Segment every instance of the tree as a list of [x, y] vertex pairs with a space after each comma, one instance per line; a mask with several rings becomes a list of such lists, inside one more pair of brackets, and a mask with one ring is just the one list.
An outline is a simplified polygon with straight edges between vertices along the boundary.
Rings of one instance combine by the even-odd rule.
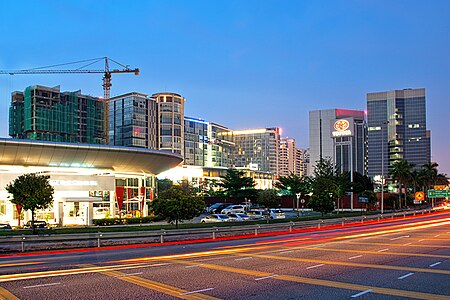
[[169, 189], [173, 186], [173, 184], [172, 180], [166, 178], [164, 179], [157, 179], [157, 182], [156, 180], [158, 194], [165, 191]]
[[204, 211], [205, 203], [202, 198], [195, 193], [190, 185], [173, 185], [172, 187], [160, 193], [158, 198], [153, 200], [151, 204], [151, 210], [154, 214], [166, 219], [170, 223], [175, 223], [177, 229], [178, 227], [178, 223], [184, 220], [190, 220], [199, 215]]
[[312, 181], [311, 185], [313, 194], [309, 201], [308, 206], [312, 208], [317, 211], [321, 212], [322, 214], [332, 212], [334, 209], [334, 205], [335, 197], [339, 196], [341, 190], [345, 190], [345, 188], [339, 184], [344, 184], [344, 180], [345, 176], [341, 178], [335, 176], [335, 168], [332, 163], [331, 159], [320, 159], [317, 163], [314, 169]]
[[[301, 199], [297, 199], [297, 194], [304, 195], [311, 193], [311, 182], [309, 177], [305, 176], [301, 177], [292, 173], [287, 176], [279, 178], [275, 183], [275, 187], [279, 189], [283, 192], [293, 197], [293, 199], [299, 201]], [[297, 206], [297, 217], [299, 212]], [[293, 208], [294, 210], [294, 203]], [[298, 201], [297, 205], [298, 207]]]
[[236, 198], [249, 198], [253, 199], [257, 198], [257, 191], [254, 187], [255, 183], [252, 177], [246, 177], [244, 172], [236, 169], [231, 168], [227, 170], [227, 175], [221, 176], [222, 182], [217, 184], [222, 188], [224, 192], [227, 197]]
[[53, 198], [54, 188], [50, 185], [49, 180], [50, 176], [46, 175], [39, 175], [35, 173], [31, 173], [25, 174], [19, 176], [6, 186], [6, 191], [12, 195], [12, 199], [10, 200], [13, 204], [20, 205], [25, 210], [31, 210], [32, 218], [31, 222], [32, 226], [33, 234], [36, 234], [36, 228], [34, 227], [35, 211], [39, 209], [46, 209], [52, 206], [53, 202]]
[[278, 207], [280, 203], [280, 198], [277, 194], [276, 190], [272, 189], [268, 189], [264, 190], [260, 190], [258, 194], [258, 198], [257, 200], [258, 204], [268, 209], [272, 207]]
[[406, 207], [407, 189], [407, 184], [411, 181], [411, 177], [412, 169], [415, 165], [411, 164], [405, 160], [400, 160], [393, 163], [392, 164], [392, 168], [389, 172], [389, 174], [394, 181], [398, 182], [399, 190], [399, 207], [401, 207], [401, 199], [402, 187], [406, 188], [405, 189], [405, 205]]

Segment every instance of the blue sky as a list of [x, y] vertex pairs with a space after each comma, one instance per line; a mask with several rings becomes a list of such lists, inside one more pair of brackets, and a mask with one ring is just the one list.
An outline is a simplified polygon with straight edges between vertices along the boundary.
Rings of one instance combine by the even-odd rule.
[[[450, 1], [366, 1], [362, 0], [320, 1], [211, 0], [159, 1], [38, 1], [2, 0], [0, 4], [0, 70], [23, 69], [99, 57], [108, 56], [124, 64], [141, 69], [141, 75], [113, 74], [111, 94], [116, 95], [131, 91], [136, 91], [149, 94], [164, 91], [178, 92], [186, 98], [186, 115], [218, 123], [233, 129], [280, 126], [285, 136], [294, 137], [300, 147], [308, 147], [308, 114], [309, 110], [335, 108], [366, 109], [366, 92], [426, 87], [428, 127], [432, 132], [432, 160], [440, 163], [440, 171], [450, 175], [450, 160], [448, 153], [450, 142], [447, 126], [450, 107], [448, 88], [450, 84]], [[62, 90], [78, 90], [96, 96], [102, 96], [102, 75], [0, 75], [0, 136], [7, 136], [8, 110], [11, 92], [35, 84], [51, 86], [60, 85]]]

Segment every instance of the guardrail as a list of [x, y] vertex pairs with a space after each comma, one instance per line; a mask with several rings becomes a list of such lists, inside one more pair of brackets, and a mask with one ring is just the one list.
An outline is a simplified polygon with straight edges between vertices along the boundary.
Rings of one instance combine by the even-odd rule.
[[9, 236], [0, 237], [0, 251], [17, 252], [24, 252], [28, 250], [59, 249], [66, 248], [89, 247], [98, 247], [123, 244], [146, 243], [161, 243], [178, 241], [182, 240], [205, 239], [214, 239], [234, 236], [238, 235], [257, 236], [262, 234], [278, 232], [292, 232], [299, 230], [311, 228], [315, 228], [319, 229], [324, 226], [335, 225], [346, 226], [344, 225], [363, 223], [373, 221], [379, 222], [387, 219], [391, 219], [430, 213], [433, 211], [431, 209], [422, 210], [408, 211], [384, 214], [328, 219], [322, 219], [306, 221], [289, 222], [269, 224], [254, 224], [219, 227], [184, 229], [120, 232], [105, 232], [74, 234], [58, 234]]

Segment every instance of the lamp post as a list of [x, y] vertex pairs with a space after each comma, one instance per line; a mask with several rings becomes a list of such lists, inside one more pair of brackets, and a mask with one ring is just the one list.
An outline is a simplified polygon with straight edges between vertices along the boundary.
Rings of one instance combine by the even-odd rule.
[[299, 200], [301, 196], [301, 193], [297, 193], [296, 196], [296, 216], [299, 217]]
[[382, 133], [382, 141], [381, 146], [382, 144], [381, 159], [381, 202], [381, 214], [385, 213], [384, 212], [384, 148], [386, 143], [384, 141], [384, 125], [386, 125], [386, 130], [387, 128], [387, 124], [389, 124], [389, 121], [385, 121], [387, 122], [383, 122], [383, 125], [381, 129]]

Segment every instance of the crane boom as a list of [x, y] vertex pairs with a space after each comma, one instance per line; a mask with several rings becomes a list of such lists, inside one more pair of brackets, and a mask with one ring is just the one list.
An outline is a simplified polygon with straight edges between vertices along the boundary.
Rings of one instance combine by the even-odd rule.
[[[105, 106], [105, 126], [107, 143], [109, 143], [108, 129], [109, 125], [108, 118], [109, 120], [109, 109], [110, 89], [112, 85], [111, 80], [111, 75], [114, 73], [133, 73], [137, 76], [140, 72], [138, 68], [132, 69], [107, 57], [103, 57], [101, 58], [91, 59], [80, 61], [49, 66], [30, 69], [16, 70], [0, 70], [0, 75], [19, 75], [23, 74], [27, 75], [40, 74], [96, 74], [100, 73], [104, 74], [102, 87], [103, 86]], [[89, 63], [77, 69], [68, 70], [60, 69], [52, 69], [50, 68], [68, 65], [78, 64], [81, 63]], [[83, 69], [86, 67], [103, 60], [104, 60], [104, 69]], [[109, 61], [111, 61], [124, 68], [122, 69], [109, 69]]]

